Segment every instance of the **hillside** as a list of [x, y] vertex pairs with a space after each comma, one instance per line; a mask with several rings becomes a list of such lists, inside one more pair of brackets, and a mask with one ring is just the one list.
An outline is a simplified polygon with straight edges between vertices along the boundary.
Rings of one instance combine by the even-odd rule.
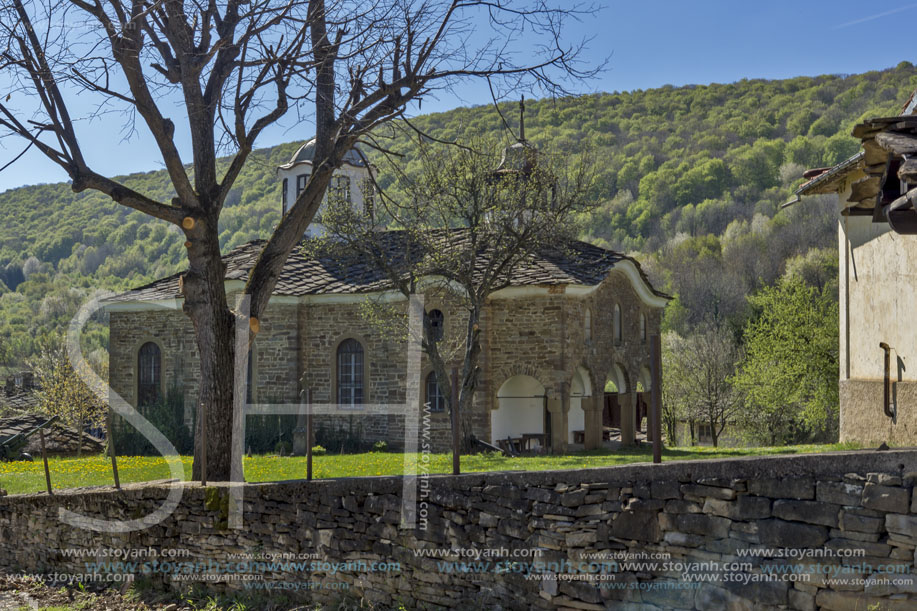
[[[776, 81], [753, 80], [729, 84], [660, 89], [527, 102], [526, 135], [541, 148], [571, 154], [592, 146], [601, 162], [598, 211], [584, 222], [583, 236], [602, 244], [638, 253], [657, 282], [680, 296], [666, 323], [675, 328], [693, 324], [713, 311], [740, 324], [746, 295], [783, 273], [787, 259], [817, 269], [827, 259], [818, 249], [832, 246], [834, 226], [829, 209], [815, 205], [774, 216], [805, 168], [837, 163], [858, 149], [849, 129], [863, 116], [894, 114], [917, 84], [917, 68], [905, 61], [896, 68], [857, 75], [805, 77]], [[93, 287], [122, 289], [177, 270], [184, 264], [183, 238], [176, 228], [117, 206], [95, 193], [74, 194], [65, 183], [24, 187], [0, 193], [0, 207], [6, 221], [0, 228], [0, 344], [6, 365], [16, 367], [35, 350], [35, 335], [59, 330]], [[257, 237], [266, 237], [279, 219], [279, 187], [273, 170], [289, 158], [299, 143], [290, 143], [254, 152], [231, 197], [222, 219], [221, 243], [225, 250]], [[493, 107], [475, 107], [419, 117], [413, 123], [441, 139], [502, 132], [502, 121]], [[125, 179], [132, 187], [157, 198], [169, 198], [171, 189], [164, 171], [131, 175]], [[386, 144], [403, 155], [408, 168], [412, 166], [412, 145], [404, 135]], [[502, 108], [514, 128], [518, 116], [514, 103]]]

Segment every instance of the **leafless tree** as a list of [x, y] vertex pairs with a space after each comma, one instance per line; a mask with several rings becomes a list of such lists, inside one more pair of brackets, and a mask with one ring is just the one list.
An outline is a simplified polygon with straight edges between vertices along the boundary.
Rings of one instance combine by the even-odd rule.
[[666, 353], [668, 357], [665, 371], [668, 378], [664, 385], [669, 391], [669, 399], [679, 406], [680, 417], [684, 417], [693, 428], [694, 423], [709, 425], [712, 444], [716, 447], [726, 426], [734, 422], [741, 406], [740, 394], [733, 388], [731, 379], [741, 355], [740, 350], [725, 325], [716, 325], [708, 322], [700, 325], [684, 339], [671, 333], [666, 339]]
[[[544, 0], [206, 0], [0, 0], [0, 73], [9, 90], [0, 103], [1, 142], [17, 138], [67, 171], [76, 192], [92, 189], [103, 192], [118, 203], [181, 227], [186, 239], [189, 267], [182, 277], [183, 309], [192, 320], [201, 357], [200, 401], [207, 406], [209, 478], [229, 480], [235, 314], [227, 300], [218, 237], [219, 218], [227, 197], [262, 132], [290, 111], [313, 122], [317, 139], [311, 179], [266, 243], [244, 287], [251, 300], [251, 329], [253, 337], [284, 263], [314, 217], [335, 168], [358, 141], [372, 142], [372, 128], [403, 114], [409, 104], [473, 77], [490, 80], [497, 94], [533, 87], [548, 93], [565, 92], [568, 85], [595, 72], [579, 63], [582, 43], [568, 44], [562, 34], [567, 21], [592, 11], [591, 7]], [[93, 170], [80, 145], [90, 134], [75, 111], [94, 101], [95, 113], [126, 112], [129, 128], [149, 130], [176, 192], [172, 201], [160, 201]], [[176, 143], [179, 129], [191, 140], [189, 164]], [[225, 165], [217, 163], [218, 153], [229, 155]], [[200, 477], [200, 463], [195, 459], [193, 476]], [[199, 434], [194, 455], [200, 456]]]
[[342, 255], [372, 262], [394, 288], [406, 298], [418, 292], [440, 292], [451, 296], [468, 315], [457, 337], [441, 337], [433, 330], [431, 318], [425, 317], [421, 348], [429, 359], [449, 410], [454, 409], [448, 365], [458, 365], [459, 388], [458, 403], [463, 451], [470, 449], [474, 432], [472, 403], [480, 372], [481, 322], [487, 300], [496, 292], [510, 285], [516, 274], [533, 256], [576, 255], [566, 252], [576, 232], [576, 216], [593, 206], [590, 190], [595, 182], [594, 166], [589, 151], [574, 159], [545, 154], [522, 142], [505, 149], [501, 158], [498, 143], [478, 140], [460, 148], [417, 143], [421, 169], [414, 175], [399, 174], [399, 199], [384, 198], [378, 214], [370, 215], [345, 205], [331, 205], [322, 218], [329, 235], [312, 248], [338, 248]]

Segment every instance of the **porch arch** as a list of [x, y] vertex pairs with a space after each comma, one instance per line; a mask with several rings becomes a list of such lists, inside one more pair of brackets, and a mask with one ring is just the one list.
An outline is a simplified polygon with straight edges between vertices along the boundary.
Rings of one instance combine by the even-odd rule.
[[593, 397], [593, 384], [588, 370], [583, 366], [578, 366], [574, 372], [570, 384], [570, 396], [567, 420], [568, 424], [567, 431], [568, 443], [576, 443], [574, 431], [586, 431], [586, 402], [591, 401]]
[[546, 387], [534, 377], [524, 374], [517, 374], [504, 381], [497, 393], [496, 409], [491, 412], [491, 442], [497, 444], [499, 440], [504, 440], [508, 437], [517, 438], [525, 434], [546, 434]]

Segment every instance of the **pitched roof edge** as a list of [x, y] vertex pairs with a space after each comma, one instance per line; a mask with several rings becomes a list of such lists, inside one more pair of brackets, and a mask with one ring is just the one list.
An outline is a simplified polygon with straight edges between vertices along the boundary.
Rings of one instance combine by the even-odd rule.
[[[799, 196], [829, 192], [834, 189], [829, 189], [836, 181], [840, 180], [850, 172], [856, 169], [860, 161], [865, 155], [864, 151], [860, 150], [854, 155], [821, 173], [799, 186], [794, 193], [797, 197]], [[821, 189], [828, 189], [827, 191]]]
[[[600, 285], [616, 267], [632, 267], [628, 275], [643, 300], [660, 307], [672, 297], [654, 287], [636, 259], [628, 255], [575, 239], [571, 244], [580, 255], [586, 258], [584, 265], [588, 265], [594, 256], [594, 264], [606, 268], [590, 278], [577, 277], [559, 278], [546, 282], [521, 282], [512, 286], [562, 285], [591, 287]], [[185, 272], [179, 272], [107, 298], [102, 303], [110, 310], [131, 310], [142, 304], [171, 308], [175, 308], [182, 298], [175, 291], [179, 277]], [[221, 257], [227, 265], [227, 282], [241, 281], [239, 274], [245, 273], [246, 257], [257, 256], [252, 250], [266, 241], [258, 238], [239, 246]], [[349, 290], [338, 290], [298, 294], [275, 289], [272, 297], [285, 297], [294, 298], [323, 295], [343, 297], [385, 292], [388, 288], [377, 283], [375, 286], [353, 287]], [[548, 254], [546, 261], [554, 263]]]

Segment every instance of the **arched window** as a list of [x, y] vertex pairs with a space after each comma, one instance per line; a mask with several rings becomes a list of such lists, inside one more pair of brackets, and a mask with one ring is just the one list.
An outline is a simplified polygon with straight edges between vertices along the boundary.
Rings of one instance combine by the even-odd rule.
[[337, 400], [339, 404], [353, 406], [362, 404], [364, 395], [364, 353], [362, 345], [356, 339], [345, 339], [337, 348]]
[[433, 413], [445, 410], [446, 401], [445, 396], [442, 392], [435, 373], [431, 371], [426, 378], [426, 403], [430, 403], [430, 409]]
[[374, 182], [368, 178], [361, 181], [361, 189], [363, 201], [363, 207], [364, 213], [369, 219], [374, 219], [375, 187]]
[[138, 353], [138, 407], [150, 405], [159, 401], [161, 397], [161, 352], [159, 346], [153, 342], [148, 342], [142, 345]]
[[592, 316], [591, 309], [587, 307], [584, 313], [584, 328], [585, 338], [588, 342], [592, 340]]
[[621, 309], [619, 304], [614, 304], [613, 323], [613, 331], [614, 339], [615, 343], [620, 343], [622, 339], [622, 320]]
[[646, 317], [644, 313], [640, 313], [640, 327], [641, 341], [646, 344], [647, 338], [647, 326]]
[[431, 331], [432, 332], [431, 341], [437, 342], [442, 340], [444, 333], [444, 315], [440, 310], [435, 309], [427, 313]]

